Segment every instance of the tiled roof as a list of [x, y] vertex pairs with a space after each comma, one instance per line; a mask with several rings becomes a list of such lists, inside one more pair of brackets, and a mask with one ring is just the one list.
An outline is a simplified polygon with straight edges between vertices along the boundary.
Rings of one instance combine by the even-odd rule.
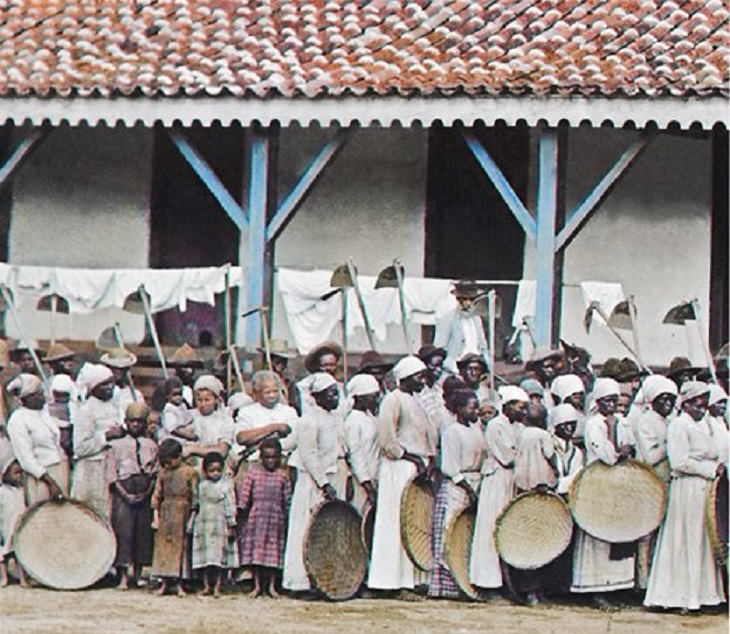
[[180, 95], [210, 94], [307, 96], [353, 94], [489, 94], [667, 96], [677, 97], [727, 95], [730, 58], [729, 13], [725, 0], [254, 0], [0, 0], [0, 95]]

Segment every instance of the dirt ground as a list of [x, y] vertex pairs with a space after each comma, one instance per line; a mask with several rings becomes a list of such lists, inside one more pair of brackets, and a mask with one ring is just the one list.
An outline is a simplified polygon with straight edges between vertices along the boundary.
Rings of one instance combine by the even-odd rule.
[[404, 634], [454, 633], [527, 634], [534, 631], [543, 634], [633, 634], [671, 634], [675, 633], [724, 634], [728, 631], [728, 615], [707, 615], [682, 617], [677, 614], [647, 612], [638, 607], [612, 613], [571, 605], [542, 605], [532, 608], [516, 606], [502, 600], [481, 604], [421, 600], [405, 601], [378, 599], [359, 599], [342, 603], [286, 599], [251, 599], [237, 590], [229, 590], [219, 599], [192, 595], [185, 598], [154, 596], [151, 591], [142, 589], [123, 592], [111, 588], [79, 592], [60, 592], [41, 589], [24, 589], [12, 586], [0, 590], [0, 634], [152, 634], [262, 632], [277, 634], [316, 632], [323, 634], [350, 632], [397, 632]]

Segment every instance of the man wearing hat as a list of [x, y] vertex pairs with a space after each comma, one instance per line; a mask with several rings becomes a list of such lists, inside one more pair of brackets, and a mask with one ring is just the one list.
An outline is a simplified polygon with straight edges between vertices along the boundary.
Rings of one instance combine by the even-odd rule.
[[488, 368], [489, 352], [481, 318], [474, 311], [475, 301], [480, 295], [478, 287], [473, 280], [459, 280], [451, 291], [456, 298], [458, 306], [447, 313], [437, 324], [434, 339], [434, 345], [447, 351], [445, 366], [455, 372], [457, 360], [467, 353], [474, 353], [480, 356]]
[[487, 371], [487, 366], [482, 357], [474, 353], [465, 353], [457, 362], [457, 368], [461, 377], [467, 385], [469, 389], [474, 391], [477, 395], [479, 399], [489, 397], [488, 389], [482, 387], [482, 381]]
[[193, 347], [186, 343], [174, 350], [174, 352], [167, 361], [168, 366], [174, 369], [176, 376], [180, 379], [183, 384], [183, 398], [189, 409], [191, 409], [195, 406], [193, 388], [195, 380], [195, 370], [203, 368], [204, 364], [203, 360], [197, 353]]
[[[279, 376], [284, 383], [288, 382], [287, 375], [289, 361], [297, 356], [290, 350], [287, 340], [283, 339], [271, 339], [269, 343], [269, 354], [271, 361], [271, 370]], [[266, 360], [266, 350], [259, 348], [259, 352], [262, 356], [265, 364]]]
[[554, 378], [559, 374], [560, 364], [562, 358], [562, 351], [545, 347], [538, 347], [533, 352], [525, 365], [525, 371], [533, 373], [537, 381], [542, 385], [545, 390], [544, 397], [544, 404], [548, 409], [552, 408], [555, 404], [549, 391], [549, 388]]
[[326, 499], [335, 499], [337, 495], [332, 481], [337, 469], [337, 460], [340, 447], [340, 428], [343, 421], [337, 412], [340, 396], [337, 382], [331, 374], [316, 371], [311, 377], [310, 390], [313, 404], [305, 410], [297, 428], [298, 444], [288, 464], [297, 468], [297, 476], [291, 503], [288, 534], [284, 558], [283, 587], [293, 591], [308, 591], [311, 587], [304, 563], [304, 544], [307, 528], [315, 507]]
[[[305, 369], [311, 374], [296, 382], [297, 389], [290, 392], [290, 405], [295, 408], [300, 415], [304, 414], [305, 409], [313, 404], [310, 387], [312, 375], [316, 373], [327, 373], [336, 378], [338, 368], [343, 356], [342, 346], [333, 341], [326, 341], [315, 346], [306, 356], [304, 360]], [[340, 391], [340, 397], [341, 406], [344, 406], [344, 402], [342, 386], [338, 383]]]
[[131, 368], [137, 363], [137, 356], [122, 347], [110, 350], [102, 355], [100, 359], [100, 363], [109, 368], [113, 372], [115, 386], [113, 390], [112, 401], [121, 413], [125, 412], [128, 405], [134, 402], [144, 402], [144, 397], [142, 393], [134, 387], [131, 377]]
[[407, 356], [399, 361], [393, 369], [399, 387], [386, 395], [381, 404], [378, 420], [378, 436], [381, 449], [381, 458], [378, 476], [378, 494], [373, 536], [373, 544], [368, 586], [372, 589], [391, 590], [414, 589], [416, 580], [415, 569], [401, 542], [400, 511], [402, 497], [406, 487], [415, 475], [426, 475], [432, 458], [429, 437], [429, 423], [426, 413], [416, 397], [425, 384], [426, 366], [417, 356]]
[[40, 348], [35, 340], [29, 340], [26, 342], [21, 340], [10, 352], [10, 359], [19, 369], [21, 373], [32, 374], [39, 375], [39, 370], [33, 358], [31, 351], [32, 349], [38, 358], [44, 356], [45, 351]]
[[57, 375], [61, 374], [73, 377], [76, 369], [75, 364], [75, 360], [76, 354], [66, 346], [60, 343], [53, 343], [49, 346], [48, 350], [43, 358], [43, 362], [49, 366], [53, 375]]
[[670, 363], [666, 376], [675, 382], [679, 390], [684, 383], [691, 380], [695, 380], [698, 375], [703, 372], [703, 368], [697, 367], [693, 365], [689, 358], [685, 357], [674, 357]]
[[383, 394], [386, 392], [384, 381], [387, 373], [392, 370], [394, 364], [385, 362], [380, 354], [377, 351], [369, 350], [362, 353], [359, 360], [357, 374], [367, 374], [373, 376], [377, 381]]
[[[444, 363], [446, 356], [445, 349], [428, 344], [420, 348], [418, 356], [426, 367], [425, 384], [422, 390], [414, 395], [427, 414], [431, 430], [429, 437], [437, 439], [442, 426], [445, 413], [443, 394]], [[437, 447], [432, 447], [433, 452], [437, 453]]]

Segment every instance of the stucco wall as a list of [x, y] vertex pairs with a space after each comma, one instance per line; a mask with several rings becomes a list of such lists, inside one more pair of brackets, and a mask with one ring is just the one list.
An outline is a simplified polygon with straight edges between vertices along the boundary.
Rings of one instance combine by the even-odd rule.
[[[100, 268], [143, 268], [148, 266], [149, 234], [148, 210], [152, 131], [143, 129], [76, 128], [62, 127], [53, 131], [24, 165], [14, 180], [9, 246], [9, 262], [13, 264]], [[113, 309], [87, 315], [59, 316], [56, 336], [93, 340], [106, 327], [120, 320], [126, 339], [137, 342], [143, 335], [143, 319]], [[29, 305], [21, 311], [25, 329], [39, 338], [51, 337], [49, 313], [38, 313]], [[16, 330], [12, 319], [6, 318], [8, 336], [16, 336]]]
[[[703, 308], [706, 326], [709, 288], [710, 250], [711, 159], [709, 140], [661, 133], [652, 142], [566, 250], [565, 258], [561, 337], [587, 347], [599, 362], [610, 356], [625, 356], [625, 350], [604, 326], [596, 326], [587, 334], [582, 324], [585, 306], [581, 290], [575, 286], [582, 281], [620, 282], [627, 295], [633, 294], [637, 305], [640, 342], [645, 363], [666, 365], [672, 356], [688, 354], [688, 340], [683, 327], [662, 325], [662, 320], [668, 308], [697, 296]], [[570, 131], [567, 189], [567, 209], [571, 210], [636, 137], [636, 132], [618, 130], [581, 128]], [[524, 277], [534, 279], [535, 261], [534, 245], [527, 243]], [[703, 360], [700, 347], [693, 341], [689, 353], [698, 362]], [[631, 331], [621, 331], [631, 343]]]

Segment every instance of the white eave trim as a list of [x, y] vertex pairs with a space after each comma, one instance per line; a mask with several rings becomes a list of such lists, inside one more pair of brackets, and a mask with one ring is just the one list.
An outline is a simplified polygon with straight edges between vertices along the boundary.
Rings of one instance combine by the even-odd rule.
[[478, 122], [491, 125], [497, 122], [513, 125], [522, 122], [534, 127], [540, 121], [554, 126], [563, 121], [575, 126], [587, 123], [594, 126], [609, 124], [619, 128], [630, 123], [639, 128], [655, 125], [662, 129], [674, 124], [684, 129], [696, 124], [705, 129], [730, 120], [730, 101], [725, 97], [685, 98], [659, 97], [655, 98], [561, 97], [475, 96], [460, 95], [423, 97], [375, 96], [352, 96], [313, 98], [243, 98], [225, 95], [219, 96], [157, 98], [139, 97], [0, 97], [0, 122], [43, 124], [98, 125], [150, 126], [160, 123], [166, 126], [200, 124], [207, 126], [216, 123], [227, 125], [237, 122], [244, 126], [257, 122], [266, 126], [276, 121], [283, 126], [295, 125], [348, 126], [354, 124], [365, 126], [419, 125], [428, 126], [438, 121], [447, 126], [460, 122], [468, 126]]

